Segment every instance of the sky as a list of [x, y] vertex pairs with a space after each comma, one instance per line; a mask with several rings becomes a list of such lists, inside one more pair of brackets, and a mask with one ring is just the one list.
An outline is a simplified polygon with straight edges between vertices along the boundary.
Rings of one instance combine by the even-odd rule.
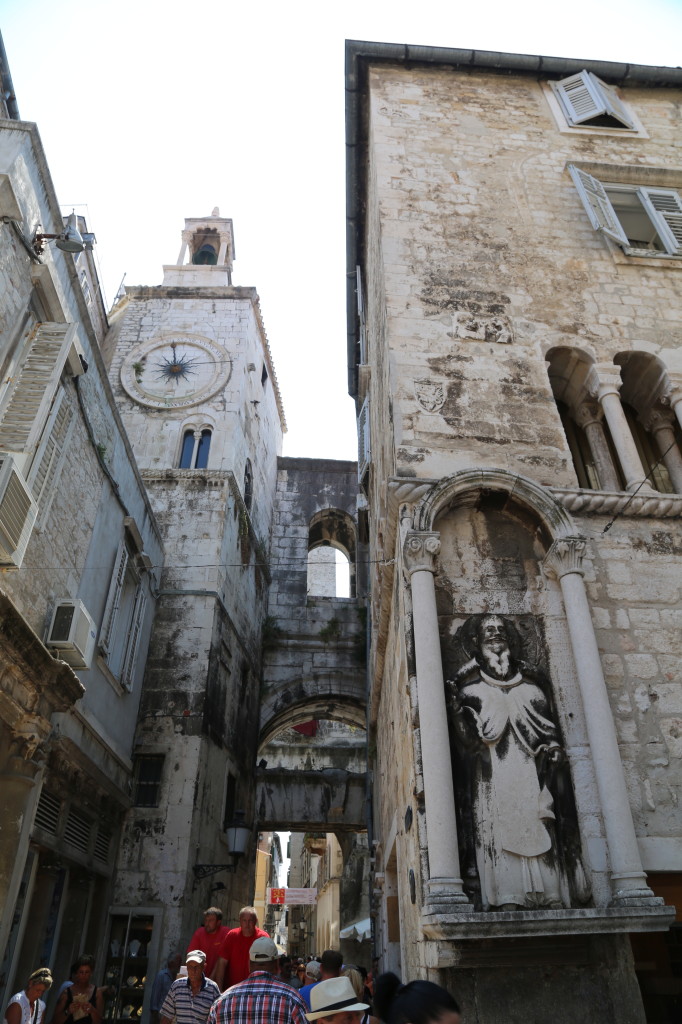
[[0, 22], [22, 119], [37, 122], [60, 204], [85, 215], [97, 238], [97, 252], [106, 299], [111, 304], [124, 274], [127, 284], [161, 284], [163, 263], [176, 263], [184, 218], [208, 215], [215, 206], [234, 222], [236, 250], [233, 283], [257, 287], [290, 429], [284, 441], [284, 455], [356, 459], [355, 405], [347, 395], [345, 286], [344, 42], [345, 38], [677, 66], [682, 38], [682, 0], [575, 0], [564, 6], [531, 0], [491, 0], [464, 4], [439, 0], [349, 0], [335, 5], [304, 0], [222, 0], [135, 0], [0, 0]]

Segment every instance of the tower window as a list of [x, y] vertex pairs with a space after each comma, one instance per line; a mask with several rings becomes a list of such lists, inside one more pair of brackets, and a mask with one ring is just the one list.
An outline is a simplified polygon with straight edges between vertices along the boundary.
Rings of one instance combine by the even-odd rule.
[[195, 252], [192, 259], [192, 263], [196, 265], [216, 265], [218, 257], [216, 251], [212, 245], [205, 243]]
[[179, 469], [207, 469], [211, 438], [211, 429], [206, 429], [199, 431], [190, 429], [184, 432], [180, 458]]
[[261, 377], [261, 383], [264, 388], [266, 384], [268, 379], [268, 374], [267, 369], [265, 363], [263, 365]]

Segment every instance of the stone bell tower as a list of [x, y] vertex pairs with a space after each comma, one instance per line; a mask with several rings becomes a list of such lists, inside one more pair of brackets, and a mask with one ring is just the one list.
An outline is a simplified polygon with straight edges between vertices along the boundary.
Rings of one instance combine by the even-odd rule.
[[[116, 903], [134, 906], [141, 903], [157, 909], [168, 948], [177, 946], [193, 929], [203, 907], [216, 900], [210, 896], [211, 878], [197, 878], [196, 864], [219, 864], [229, 860], [224, 830], [240, 809], [248, 826], [254, 822], [253, 768], [258, 734], [258, 691], [260, 672], [260, 634], [269, 581], [268, 552], [277, 463], [285, 421], [256, 288], [232, 285], [234, 238], [232, 224], [215, 209], [210, 217], [186, 219], [177, 264], [165, 266], [162, 285], [128, 287], [112, 318], [113, 327], [107, 342], [112, 387], [164, 537], [165, 565], [156, 569], [160, 600], [150, 646], [134, 753], [140, 778], [156, 780], [152, 799], [133, 807], [120, 851]], [[225, 918], [233, 918], [252, 869], [253, 842], [222, 893]]]

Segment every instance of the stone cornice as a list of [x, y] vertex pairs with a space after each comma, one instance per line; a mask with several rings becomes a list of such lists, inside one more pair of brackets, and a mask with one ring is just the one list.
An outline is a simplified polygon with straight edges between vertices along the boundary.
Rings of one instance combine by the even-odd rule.
[[626, 516], [641, 517], [675, 518], [682, 515], [682, 495], [650, 494], [633, 495], [623, 492], [614, 492], [559, 488], [551, 488], [551, 493], [569, 512], [584, 515], [609, 515], [618, 514]]

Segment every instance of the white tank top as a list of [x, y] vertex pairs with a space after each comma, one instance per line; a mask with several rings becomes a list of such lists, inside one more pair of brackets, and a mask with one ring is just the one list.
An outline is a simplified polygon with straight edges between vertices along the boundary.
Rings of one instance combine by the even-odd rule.
[[21, 1008], [21, 1024], [41, 1024], [45, 1009], [45, 1004], [41, 999], [36, 1000], [37, 1010], [37, 1014], [35, 1004], [32, 1012], [26, 992], [22, 991], [17, 993], [9, 1000], [8, 1007], [14, 1003], [18, 1003]]

